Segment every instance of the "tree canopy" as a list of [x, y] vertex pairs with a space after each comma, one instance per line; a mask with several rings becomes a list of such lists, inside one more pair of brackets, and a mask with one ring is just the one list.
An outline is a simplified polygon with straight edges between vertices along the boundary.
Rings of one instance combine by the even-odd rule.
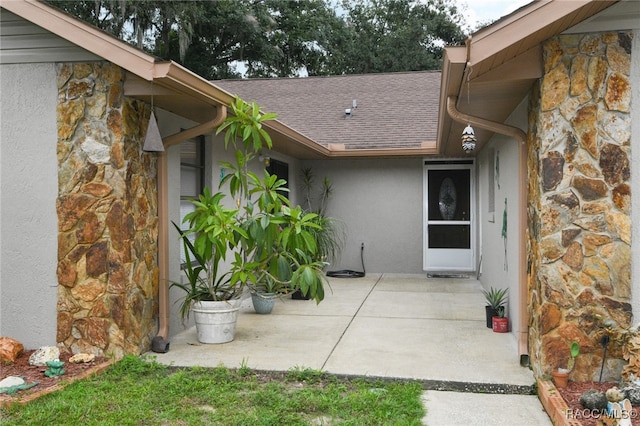
[[460, 44], [464, 41], [463, 18], [452, 0], [370, 0], [364, 1], [342, 0], [227, 0], [205, 1], [109, 0], [50, 0], [49, 3], [161, 58], [174, 60], [206, 78], [212, 79], [246, 77], [288, 77], [302, 75], [332, 75], [364, 73], [429, 70], [441, 68], [442, 46]]

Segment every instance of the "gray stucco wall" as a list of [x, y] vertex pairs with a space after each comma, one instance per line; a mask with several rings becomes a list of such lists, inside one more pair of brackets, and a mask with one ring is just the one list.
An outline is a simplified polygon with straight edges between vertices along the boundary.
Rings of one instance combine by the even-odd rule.
[[344, 222], [347, 229], [347, 242], [340, 259], [335, 265], [330, 265], [329, 270], [349, 269], [354, 270], [362, 270], [360, 255], [361, 242], [365, 244], [364, 261], [367, 272], [405, 273], [422, 273], [422, 245], [423, 177], [422, 158], [406, 159], [338, 160], [307, 161], [303, 163], [303, 167], [311, 167], [317, 182], [327, 177], [332, 181], [334, 191], [329, 201], [327, 214]]
[[56, 199], [58, 190], [56, 145], [57, 137], [56, 109], [57, 95], [55, 66], [51, 64], [0, 65], [0, 118], [0, 161], [2, 165], [0, 172], [0, 335], [14, 338], [22, 342], [27, 349], [56, 344], [57, 258], [57, 228]]
[[[509, 300], [507, 306], [507, 315], [510, 319], [510, 327], [512, 332], [519, 329], [519, 306], [520, 290], [518, 285], [519, 273], [518, 255], [519, 251], [518, 238], [518, 228], [525, 225], [520, 223], [518, 211], [519, 201], [518, 157], [519, 141], [496, 133], [479, 154], [477, 160], [479, 213], [480, 251], [482, 255], [482, 263], [480, 280], [484, 289], [494, 288], [509, 288]], [[521, 102], [506, 123], [527, 131], [527, 98]], [[494, 182], [488, 182], [489, 153], [492, 147], [498, 166]], [[494, 185], [495, 197], [495, 211], [493, 216], [488, 214], [488, 204], [489, 185]], [[505, 209], [505, 198], [507, 202], [507, 233], [505, 254], [505, 241], [502, 237], [503, 217]]]

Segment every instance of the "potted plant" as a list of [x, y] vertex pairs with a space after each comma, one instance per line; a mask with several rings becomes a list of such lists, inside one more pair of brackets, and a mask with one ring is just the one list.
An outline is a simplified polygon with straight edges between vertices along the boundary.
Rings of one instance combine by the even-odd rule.
[[[305, 208], [307, 212], [316, 213], [313, 221], [318, 227], [311, 228], [310, 231], [317, 244], [317, 249], [312, 258], [316, 261], [324, 262], [327, 265], [338, 257], [344, 245], [346, 235], [344, 223], [332, 217], [326, 215], [326, 210], [329, 198], [333, 191], [333, 187], [328, 177], [323, 178], [320, 194], [317, 200], [317, 207], [314, 208], [316, 201], [312, 195], [314, 183], [314, 176], [311, 168], [303, 168], [301, 175], [302, 188], [306, 205]], [[292, 293], [292, 299], [309, 300], [309, 295], [297, 290]]]
[[566, 368], [557, 368], [556, 370], [552, 371], [552, 375], [555, 386], [559, 388], [563, 388], [567, 386], [568, 382], [568, 378], [570, 373], [573, 369], [575, 364], [575, 360], [579, 353], [579, 346], [578, 342], [571, 342], [570, 351], [570, 356], [568, 360]]
[[499, 306], [497, 309], [497, 315], [492, 318], [492, 328], [494, 332], [503, 333], [507, 333], [509, 330], [509, 323], [508, 319], [505, 315], [505, 306]]
[[485, 297], [487, 304], [485, 308], [486, 318], [486, 324], [487, 328], [493, 328], [493, 318], [499, 316], [499, 308], [502, 307], [504, 312], [504, 306], [507, 300], [508, 294], [508, 288], [502, 289], [496, 289], [492, 286], [488, 291], [484, 289], [482, 291]]
[[243, 287], [237, 283], [231, 283], [231, 271], [222, 271], [221, 264], [226, 258], [228, 250], [235, 247], [237, 243], [236, 235], [244, 232], [236, 223], [237, 210], [224, 207], [221, 203], [224, 195], [220, 193], [211, 194], [207, 187], [197, 200], [192, 200], [195, 210], [185, 216], [184, 221], [190, 227], [184, 232], [174, 223], [183, 244], [186, 260], [183, 272], [186, 278], [186, 283], [174, 282], [170, 285], [181, 289], [186, 293], [180, 304], [180, 312], [184, 320], [189, 317], [190, 311], [194, 312], [198, 340], [202, 343], [225, 343], [234, 339], [237, 318]]
[[[262, 114], [256, 103], [247, 103], [236, 97], [230, 106], [232, 113], [218, 129], [217, 134], [224, 132], [225, 149], [233, 148], [235, 162], [220, 162], [229, 172], [220, 183], [219, 190], [226, 189], [235, 202], [235, 208], [227, 207], [224, 201], [226, 195], [222, 192], [213, 193], [206, 187], [197, 200], [192, 200], [196, 210], [185, 216], [184, 223], [188, 223], [188, 229], [180, 234], [187, 255], [185, 273], [187, 277], [187, 284], [175, 283], [171, 284], [187, 292], [180, 309], [184, 318], [192, 310], [195, 314], [199, 340], [204, 343], [222, 343], [233, 339], [240, 297], [246, 288], [257, 292], [266, 285], [293, 290], [302, 289], [319, 303], [324, 297], [324, 262], [316, 259], [317, 243], [310, 229], [321, 229], [314, 221], [316, 214], [304, 212], [300, 206], [292, 207], [287, 197], [283, 195], [287, 182], [265, 171], [262, 179], [249, 170], [249, 165], [263, 148], [271, 148], [271, 138], [261, 125], [265, 121], [275, 118], [275, 114]], [[205, 305], [217, 304], [221, 301], [229, 319], [221, 325], [224, 338], [218, 339], [203, 337], [197, 317], [204, 315]], [[224, 271], [220, 268], [228, 255], [232, 260], [229, 269]], [[205, 324], [212, 324], [213, 320], [207, 319]]]
[[261, 283], [257, 284], [251, 292], [252, 303], [256, 313], [261, 314], [268, 314], [272, 312], [276, 300], [281, 294], [281, 286], [272, 280], [266, 280]]

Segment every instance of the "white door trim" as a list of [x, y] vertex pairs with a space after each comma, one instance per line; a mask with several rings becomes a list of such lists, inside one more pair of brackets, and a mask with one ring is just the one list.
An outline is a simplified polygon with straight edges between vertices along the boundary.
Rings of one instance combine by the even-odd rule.
[[[463, 158], [460, 159], [423, 160], [423, 270], [429, 272], [472, 272], [476, 270], [476, 244], [477, 238], [476, 199], [475, 188], [476, 190], [475, 159]], [[460, 220], [450, 221], [446, 220], [430, 221], [428, 213], [429, 202], [428, 177], [430, 170], [469, 170], [469, 215], [468, 220]], [[470, 235], [469, 248], [449, 248], [445, 249], [439, 248], [429, 248], [429, 225], [470, 225]]]

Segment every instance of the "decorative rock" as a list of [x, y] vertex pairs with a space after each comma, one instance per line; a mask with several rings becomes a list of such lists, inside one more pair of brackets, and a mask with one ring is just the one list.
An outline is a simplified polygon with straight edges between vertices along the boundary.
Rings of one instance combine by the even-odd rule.
[[53, 346], [45, 346], [38, 349], [30, 356], [29, 360], [29, 364], [35, 366], [45, 366], [47, 361], [52, 361], [58, 359], [60, 355], [60, 351], [57, 347]]
[[0, 381], [0, 389], [4, 388], [8, 388], [16, 386], [24, 385], [26, 383], [24, 379], [22, 377], [14, 376], [9, 376]]
[[605, 99], [605, 103], [610, 110], [614, 110], [626, 112], [630, 111], [631, 97], [631, 85], [629, 79], [622, 74], [615, 72], [608, 78]]
[[548, 191], [556, 188], [557, 185], [561, 182], [563, 175], [564, 158], [561, 153], [555, 151], [548, 153], [548, 156], [542, 159], [542, 170], [543, 190]]
[[613, 189], [612, 194], [612, 198], [614, 205], [624, 213], [627, 214], [631, 211], [631, 190], [628, 184], [622, 184]]
[[626, 114], [615, 111], [608, 111], [603, 112], [599, 120], [600, 125], [599, 132], [603, 136], [603, 140], [608, 140], [615, 145], [624, 146], [630, 146], [631, 130], [630, 117]]
[[585, 256], [592, 256], [596, 254], [598, 247], [611, 242], [611, 237], [605, 235], [589, 233], [584, 235], [582, 240], [583, 242], [584, 252]]
[[571, 87], [570, 94], [573, 96], [577, 96], [587, 92], [587, 64], [588, 56], [576, 56], [573, 61], [571, 65]]
[[599, 391], [594, 389], [590, 389], [583, 393], [580, 397], [579, 401], [582, 406], [586, 409], [593, 410], [602, 410], [606, 409], [607, 405], [607, 398], [604, 392]]
[[606, 77], [608, 62], [603, 58], [598, 56], [596, 57], [592, 57], [589, 62], [588, 79], [588, 85], [591, 91], [598, 97], [600, 97], [604, 87], [604, 82]]
[[71, 363], [86, 363], [93, 362], [95, 359], [95, 354], [83, 353], [78, 353], [70, 358], [69, 361]]
[[561, 258], [564, 253], [563, 249], [560, 245], [555, 239], [551, 238], [544, 238], [540, 243], [541, 262], [545, 263], [549, 263]]
[[597, 155], [597, 128], [596, 124], [597, 120], [597, 105], [587, 105], [578, 110], [572, 122], [574, 129], [582, 146], [595, 158]]
[[545, 334], [555, 328], [560, 324], [561, 318], [561, 312], [556, 304], [546, 303], [542, 306], [541, 313], [539, 316], [539, 328], [541, 333]]
[[591, 56], [600, 55], [604, 54], [605, 46], [602, 42], [599, 34], [588, 34], [583, 37], [579, 44], [580, 52]]
[[623, 393], [616, 387], [612, 387], [606, 391], [606, 397], [607, 401], [612, 402], [617, 402], [621, 401], [625, 398]]
[[583, 270], [584, 273], [591, 277], [594, 281], [596, 289], [602, 294], [610, 296], [614, 294], [614, 289], [612, 285], [610, 272], [607, 263], [600, 258], [593, 256], [585, 259]]
[[586, 230], [598, 233], [606, 230], [606, 226], [605, 218], [601, 215], [590, 217], [589, 216], [583, 217], [578, 219], [574, 221], [574, 225], [578, 226]]
[[561, 206], [571, 210], [578, 208], [580, 203], [578, 197], [571, 191], [567, 191], [562, 193], [552, 195], [548, 199]]
[[620, 389], [623, 394], [625, 398], [630, 400], [631, 404], [635, 406], [640, 405], [640, 387], [636, 384], [631, 384]]
[[566, 67], [560, 63], [544, 77], [541, 90], [542, 96], [542, 110], [547, 111], [557, 107], [560, 102], [566, 98], [569, 92], [570, 79]]
[[568, 247], [575, 238], [581, 233], [581, 229], [575, 228], [570, 228], [562, 230], [562, 239], [561, 239], [563, 248], [564, 247]]
[[605, 144], [601, 150], [599, 164], [606, 182], [610, 185], [616, 185], [628, 180], [630, 177], [630, 171], [628, 158], [626, 154], [619, 146], [611, 144]]
[[0, 362], [15, 362], [18, 356], [23, 352], [24, 348], [23, 344], [16, 340], [12, 338], [6, 337], [0, 337]]
[[583, 256], [582, 247], [579, 242], [574, 241], [570, 245], [562, 258], [565, 263], [573, 269], [578, 270], [582, 268], [583, 262]]
[[596, 179], [591, 179], [580, 176], [575, 176], [572, 180], [572, 185], [579, 191], [582, 196], [584, 200], [590, 201], [598, 199], [607, 196], [607, 187], [604, 181]]
[[624, 242], [630, 245], [631, 243], [631, 220], [630, 216], [620, 213], [613, 212], [609, 212], [606, 215], [607, 226], [612, 234], [615, 235], [617, 234], [620, 239]]

